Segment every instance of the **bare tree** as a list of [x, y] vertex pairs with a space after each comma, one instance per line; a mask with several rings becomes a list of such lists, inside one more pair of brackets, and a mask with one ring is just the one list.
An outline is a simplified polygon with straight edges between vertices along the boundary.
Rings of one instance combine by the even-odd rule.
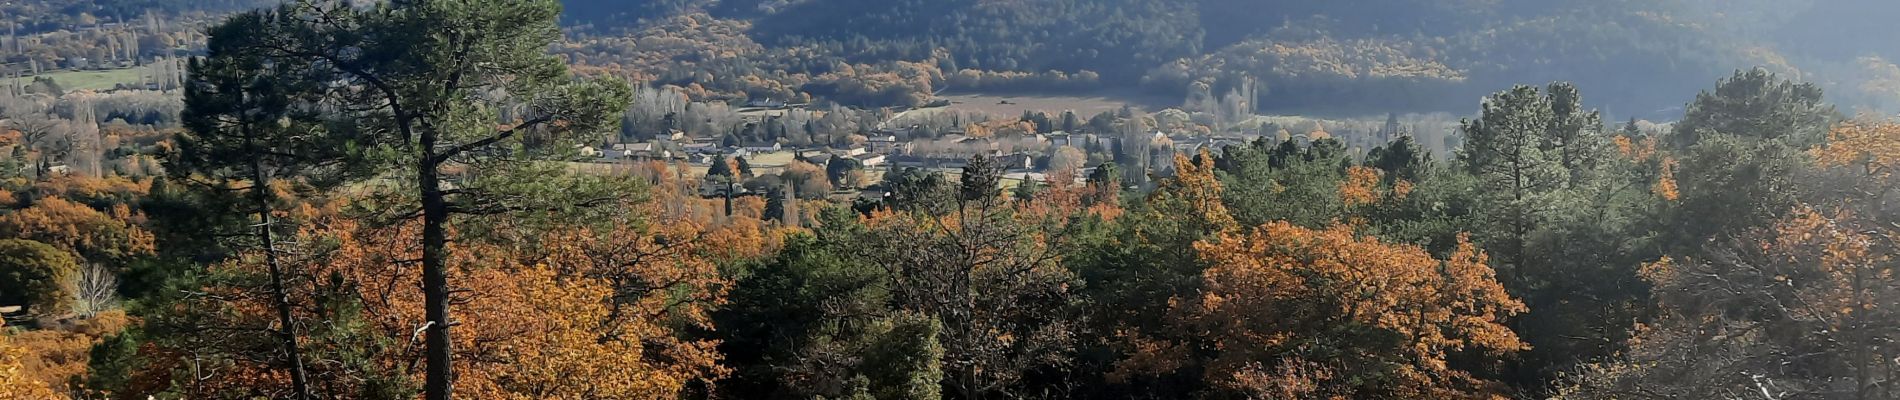
[[116, 292], [118, 284], [117, 277], [101, 264], [93, 263], [88, 263], [80, 269], [80, 273], [72, 277], [75, 297], [72, 308], [75, 313], [82, 316], [90, 317], [100, 312], [117, 307], [118, 303]]
[[73, 129], [71, 121], [65, 120], [48, 113], [44, 106], [23, 105], [18, 104], [5, 108], [6, 114], [4, 120], [5, 128], [21, 131], [24, 148], [41, 153], [34, 164], [36, 178], [45, 179], [52, 168], [52, 160], [63, 157], [54, 155], [65, 152], [68, 148], [69, 136]]

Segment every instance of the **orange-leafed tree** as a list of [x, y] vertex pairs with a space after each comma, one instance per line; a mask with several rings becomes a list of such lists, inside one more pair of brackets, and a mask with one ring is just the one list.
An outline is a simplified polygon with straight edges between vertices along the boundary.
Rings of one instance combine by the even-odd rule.
[[1214, 172], [1214, 161], [1209, 152], [1203, 150], [1193, 160], [1178, 154], [1173, 161], [1176, 176], [1162, 183], [1149, 201], [1166, 203], [1179, 202], [1194, 214], [1190, 218], [1199, 221], [1199, 227], [1208, 232], [1216, 232], [1228, 230], [1238, 227], [1238, 223], [1225, 206], [1222, 199], [1224, 189], [1219, 178]]
[[1436, 259], [1419, 247], [1384, 243], [1340, 225], [1320, 231], [1277, 221], [1248, 230], [1223, 233], [1193, 246], [1211, 266], [1203, 273], [1202, 294], [1173, 299], [1167, 325], [1184, 333], [1169, 339], [1132, 338], [1138, 351], [1115, 372], [1122, 377], [1167, 373], [1190, 367], [1200, 371], [1209, 390], [1239, 398], [1490, 398], [1498, 393], [1494, 385], [1452, 365], [1453, 356], [1498, 356], [1527, 348], [1503, 322], [1526, 308], [1503, 290], [1482, 252], [1466, 241], [1444, 260]]
[[1380, 171], [1369, 167], [1355, 166], [1348, 169], [1346, 177], [1339, 185], [1339, 196], [1344, 204], [1349, 207], [1371, 204], [1380, 198]]
[[14, 335], [9, 339], [12, 345], [25, 350], [27, 355], [20, 359], [23, 366], [23, 372], [47, 387], [63, 389], [78, 396], [85, 392], [76, 384], [84, 382], [89, 372], [89, 363], [93, 349], [107, 337], [118, 334], [135, 322], [125, 312], [114, 310], [98, 314], [91, 317], [56, 321], [42, 325], [37, 329], [25, 331]]
[[1810, 150], [1817, 163], [1824, 167], [1849, 168], [1874, 178], [1883, 179], [1891, 178], [1900, 166], [1900, 122], [1886, 121], [1852, 121], [1837, 126], [1830, 131], [1828, 144]]
[[[540, 211], [482, 218], [455, 230], [460, 240], [450, 247], [450, 260], [467, 267], [448, 276], [455, 293], [458, 353], [463, 361], [453, 390], [459, 397], [508, 399], [675, 398], [687, 385], [723, 375], [713, 342], [684, 334], [684, 330], [710, 329], [707, 310], [723, 301], [727, 284], [718, 269], [722, 262], [765, 254], [766, 234], [754, 218], [725, 218], [705, 204], [647, 200], [637, 197], [587, 209]], [[313, 389], [319, 398], [410, 397], [416, 392], [423, 352], [415, 337], [425, 298], [406, 283], [420, 278], [413, 262], [421, 250], [414, 239], [421, 232], [416, 223], [370, 224], [334, 204], [304, 206], [286, 214], [301, 228], [285, 240], [289, 295], [300, 320], [319, 321], [301, 331]], [[266, 270], [260, 254], [249, 254], [213, 268], [213, 274], [232, 278], [202, 289], [203, 299], [179, 303], [190, 310], [158, 320], [156, 329], [188, 332], [153, 354], [179, 354], [168, 367], [186, 371], [208, 359], [224, 373], [170, 388], [196, 396], [211, 397], [287, 387], [289, 377], [262, 360], [243, 356], [276, 348], [262, 333], [275, 322], [272, 300], [261, 290]]]
[[81, 204], [56, 197], [40, 199], [31, 207], [0, 216], [0, 238], [8, 238], [32, 240], [52, 245], [76, 254], [88, 263], [104, 264], [114, 268], [122, 268], [135, 257], [152, 254], [153, 250], [153, 235], [138, 225], [144, 218], [121, 203], [104, 212]]
[[[34, 356], [33, 351], [20, 345], [10, 336], [0, 332], [0, 400], [49, 400], [66, 398], [45, 382], [31, 374], [26, 365], [27, 361]], [[3, 325], [0, 329], [5, 329]]]

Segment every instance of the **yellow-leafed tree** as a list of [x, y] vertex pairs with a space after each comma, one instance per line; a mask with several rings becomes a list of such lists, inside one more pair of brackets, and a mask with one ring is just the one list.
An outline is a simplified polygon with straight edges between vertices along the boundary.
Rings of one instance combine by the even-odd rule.
[[1343, 225], [1319, 231], [1277, 221], [1248, 230], [1224, 233], [1194, 246], [1211, 267], [1203, 273], [1203, 295], [1174, 299], [1167, 323], [1175, 329], [1199, 334], [1175, 335], [1173, 341], [1133, 338], [1139, 351], [1121, 364], [1120, 376], [1168, 373], [1197, 363], [1209, 387], [1235, 396], [1259, 398], [1489, 398], [1497, 393], [1493, 385], [1449, 364], [1453, 354], [1500, 355], [1528, 348], [1502, 322], [1526, 309], [1503, 290], [1480, 249], [1465, 241], [1446, 259], [1439, 261], [1417, 246], [1390, 244], [1358, 234]]

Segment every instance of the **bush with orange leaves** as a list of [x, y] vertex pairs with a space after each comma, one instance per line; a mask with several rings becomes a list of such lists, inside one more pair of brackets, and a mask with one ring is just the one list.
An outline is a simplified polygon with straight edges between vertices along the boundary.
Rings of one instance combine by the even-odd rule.
[[1495, 386], [1449, 364], [1452, 355], [1502, 355], [1528, 348], [1502, 321], [1527, 310], [1497, 282], [1483, 252], [1464, 240], [1448, 259], [1438, 260], [1417, 246], [1384, 243], [1340, 225], [1319, 231], [1277, 221], [1245, 231], [1225, 232], [1194, 247], [1211, 266], [1203, 275], [1204, 290], [1199, 297], [1173, 299], [1166, 324], [1185, 333], [1170, 341], [1133, 337], [1139, 351], [1119, 365], [1114, 378], [1165, 374], [1195, 364], [1212, 390], [1242, 397], [1401, 399], [1418, 398], [1488, 398], [1498, 394]]

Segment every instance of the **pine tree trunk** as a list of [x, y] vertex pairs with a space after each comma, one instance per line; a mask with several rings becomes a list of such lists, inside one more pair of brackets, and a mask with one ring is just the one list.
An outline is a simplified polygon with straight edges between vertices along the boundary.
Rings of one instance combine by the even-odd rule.
[[442, 190], [436, 163], [436, 132], [432, 129], [423, 129], [418, 142], [422, 155], [418, 167], [423, 214], [422, 283], [425, 296], [426, 336], [426, 376], [424, 390], [426, 400], [447, 400], [451, 398], [452, 371], [451, 362], [450, 322], [448, 318], [448, 291], [446, 279], [446, 245], [445, 226], [449, 212]]
[[264, 171], [261, 152], [257, 147], [255, 135], [247, 121], [241, 120], [240, 124], [245, 131], [247, 146], [251, 148], [251, 171], [253, 180], [251, 191], [259, 223], [257, 230], [264, 252], [273, 298], [281, 327], [277, 331], [285, 351], [289, 370], [292, 380], [295, 399], [304, 400], [312, 398], [297, 338], [295, 323], [282, 269], [274, 245], [273, 218], [270, 203], [270, 176]]

